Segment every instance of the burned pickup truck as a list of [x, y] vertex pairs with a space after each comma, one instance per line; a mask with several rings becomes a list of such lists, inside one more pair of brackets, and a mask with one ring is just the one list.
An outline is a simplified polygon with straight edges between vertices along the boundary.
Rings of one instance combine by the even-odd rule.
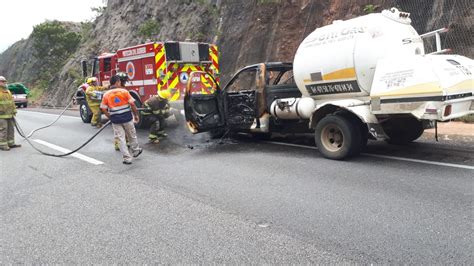
[[[210, 131], [213, 136], [222, 135], [226, 130], [252, 133], [260, 137], [267, 137], [276, 132], [287, 133], [305, 133], [315, 131], [308, 127], [308, 122], [300, 119], [286, 121], [279, 119], [279, 115], [286, 116], [277, 111], [276, 100], [284, 98], [301, 98], [302, 95], [294, 81], [292, 63], [271, 62], [252, 65], [240, 69], [222, 89], [217, 86], [212, 76], [204, 72], [193, 72], [190, 77], [184, 101], [187, 124], [192, 133], [196, 133]], [[212, 93], [208, 94], [207, 88], [202, 88], [206, 84], [212, 88]], [[299, 100], [294, 103], [296, 108], [299, 104], [305, 104]]]

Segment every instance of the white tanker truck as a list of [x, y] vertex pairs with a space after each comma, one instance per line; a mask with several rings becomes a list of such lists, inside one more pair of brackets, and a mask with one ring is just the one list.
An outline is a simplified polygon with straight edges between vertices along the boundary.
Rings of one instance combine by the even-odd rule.
[[[293, 64], [279, 62], [255, 64], [239, 70], [222, 90], [206, 72], [191, 72], [184, 101], [188, 128], [194, 133], [209, 131], [216, 133], [228, 130], [268, 135], [275, 132], [292, 133], [314, 132], [316, 144], [323, 156], [332, 159], [342, 159], [359, 154], [366, 144], [368, 138], [385, 140], [397, 144], [409, 143], [420, 137], [425, 129], [436, 125], [436, 121], [444, 121], [474, 113], [474, 82], [473, 78], [474, 60], [458, 55], [444, 55], [441, 46], [440, 35], [445, 29], [419, 35], [411, 25], [409, 14], [393, 9], [344, 21], [336, 21], [332, 24], [316, 29], [300, 45], [296, 53]], [[436, 52], [425, 55], [424, 38], [436, 38]], [[208, 88], [202, 88], [207, 84], [212, 87], [211, 94]]]

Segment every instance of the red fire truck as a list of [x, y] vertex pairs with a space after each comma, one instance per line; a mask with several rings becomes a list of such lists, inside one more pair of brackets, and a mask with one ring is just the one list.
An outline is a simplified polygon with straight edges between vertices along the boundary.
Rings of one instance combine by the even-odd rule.
[[[104, 53], [94, 58], [91, 76], [96, 77], [100, 86], [108, 86], [110, 77], [119, 72], [125, 72], [130, 80], [126, 83], [126, 87], [135, 99], [138, 107], [139, 107], [148, 99], [162, 90], [168, 90], [172, 96], [170, 101], [175, 101], [182, 100], [184, 95], [189, 75], [192, 71], [204, 71], [211, 74], [215, 77], [219, 77], [218, 51], [217, 46], [205, 43], [183, 42], [152, 42], [121, 49], [114, 53]], [[91, 119], [92, 115], [85, 99], [85, 90], [88, 86], [84, 83], [78, 89], [75, 95], [75, 99], [79, 105], [80, 115], [84, 123], [89, 123]], [[83, 74], [88, 76], [87, 69], [87, 61], [82, 61]]]

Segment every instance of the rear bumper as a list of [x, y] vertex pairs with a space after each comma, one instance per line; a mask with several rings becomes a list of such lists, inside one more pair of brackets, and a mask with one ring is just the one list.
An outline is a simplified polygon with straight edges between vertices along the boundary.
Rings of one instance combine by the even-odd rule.
[[28, 100], [26, 99], [15, 99], [14, 102], [16, 104], [21, 104], [28, 103]]
[[[443, 107], [443, 113], [441, 114], [440, 121], [444, 121], [469, 115], [474, 114], [474, 96], [471, 96], [471, 97], [463, 99], [459, 99], [447, 101], [444, 102]], [[445, 114], [450, 110], [446, 110], [446, 108], [451, 108], [451, 114]]]
[[445, 121], [461, 117], [472, 114], [474, 114], [474, 97], [472, 93], [463, 95], [449, 96], [422, 97], [416, 99], [412, 98], [388, 99], [383, 99], [376, 103], [371, 103], [372, 112], [377, 115], [404, 114], [411, 114], [421, 120], [432, 120]]

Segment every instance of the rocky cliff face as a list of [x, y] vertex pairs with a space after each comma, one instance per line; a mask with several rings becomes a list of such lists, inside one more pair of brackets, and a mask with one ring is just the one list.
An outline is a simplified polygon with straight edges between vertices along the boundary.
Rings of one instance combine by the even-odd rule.
[[19, 41], [14, 44], [1, 54], [0, 59], [0, 74], [6, 77], [10, 80], [20, 80], [26, 83], [32, 83], [34, 78], [37, 74], [37, 62], [33, 56], [32, 41], [31, 39], [24, 39]]
[[[426, 0], [420, 1], [402, 0], [218, 0], [109, 0], [105, 12], [95, 20], [88, 41], [81, 45], [76, 52], [52, 81], [44, 105], [64, 105], [75, 89], [76, 75], [71, 75], [71, 69], [79, 70], [80, 58], [91, 57], [104, 51], [113, 51], [121, 47], [142, 43], [144, 39], [138, 35], [138, 28], [146, 21], [152, 19], [159, 23], [159, 33], [155, 36], [157, 40], [176, 40], [180, 41], [188, 39], [195, 41], [216, 42], [220, 46], [222, 78], [224, 83], [232, 73], [244, 65], [266, 61], [291, 61], [300, 42], [316, 28], [330, 23], [336, 19], [347, 19], [394, 6], [411, 13], [415, 28], [422, 33], [449, 25], [453, 30], [442, 40], [457, 53], [473, 57], [474, 53], [472, 45], [473, 5], [471, 0]], [[25, 48], [31, 40], [22, 40], [0, 56], [0, 72], [9, 75], [8, 65], [15, 61], [17, 65], [34, 65], [34, 60]], [[29, 81], [27, 77], [21, 76], [25, 81]]]

